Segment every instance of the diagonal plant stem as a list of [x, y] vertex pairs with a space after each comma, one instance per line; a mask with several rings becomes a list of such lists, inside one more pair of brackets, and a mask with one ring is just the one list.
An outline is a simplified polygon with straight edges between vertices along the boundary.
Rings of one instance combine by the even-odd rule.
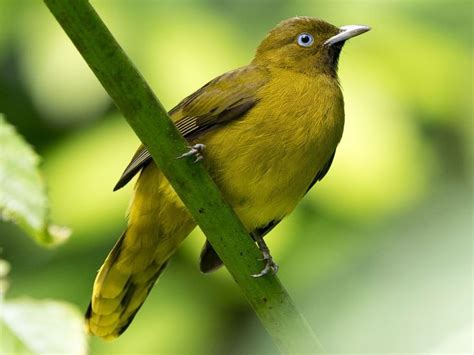
[[174, 126], [167, 113], [146, 82], [124, 52], [88, 1], [84, 0], [43, 0], [51, 11], [137, 135], [148, 149], [157, 165], [159, 166], [222, 260], [279, 349], [283, 353], [321, 353], [322, 349], [306, 320], [297, 310], [288, 294], [276, 276], [269, 275], [256, 279], [250, 276], [259, 272], [263, 266], [260, 253], [230, 206], [226, 203], [217, 187], [201, 164], [193, 164], [191, 159], [174, 159], [187, 150], [187, 143]]

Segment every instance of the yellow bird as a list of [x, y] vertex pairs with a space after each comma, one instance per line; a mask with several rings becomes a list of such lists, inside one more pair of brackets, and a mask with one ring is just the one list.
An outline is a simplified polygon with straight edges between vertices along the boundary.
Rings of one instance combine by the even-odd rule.
[[[193, 147], [185, 156], [195, 155], [197, 160], [202, 160], [208, 171], [249, 232], [257, 242], [266, 260], [266, 267], [256, 277], [278, 270], [263, 240], [264, 236], [295, 208], [297, 204], [313, 185], [325, 176], [330, 167], [343, 132], [344, 118], [344, 104], [337, 74], [338, 59], [345, 41], [369, 30], [366, 26], [356, 25], [337, 27], [318, 19], [309, 17], [295, 17], [282, 22], [272, 29], [258, 47], [254, 58], [250, 64], [219, 76], [185, 99], [169, 112], [177, 128]], [[126, 330], [170, 258], [189, 233], [196, 227], [196, 223], [151, 157], [146, 148], [141, 145], [114, 189], [122, 188], [134, 175], [140, 172], [129, 209], [128, 226], [100, 268], [94, 284], [91, 303], [86, 314], [86, 324], [90, 333], [108, 339], [115, 338]], [[201, 256], [200, 268], [204, 272], [210, 272], [223, 264], [210, 244], [206, 241]]]

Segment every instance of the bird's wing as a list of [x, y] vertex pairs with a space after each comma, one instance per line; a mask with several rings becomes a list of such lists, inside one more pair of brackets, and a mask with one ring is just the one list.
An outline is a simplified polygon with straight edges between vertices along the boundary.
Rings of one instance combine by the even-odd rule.
[[[210, 243], [206, 240], [201, 252], [200, 259], [200, 270], [204, 273], [208, 273], [218, 269], [223, 265], [223, 263], [220, 258], [215, 251]], [[313, 187], [315, 183], [323, 179], [329, 170], [334, 159], [335, 151], [322, 168], [323, 169], [319, 170], [306, 191], [306, 193]], [[281, 220], [274, 220], [262, 227], [257, 229], [252, 233], [257, 233], [263, 237], [270, 232], [273, 228], [277, 226]]]
[[[216, 78], [180, 102], [169, 114], [180, 132], [188, 141], [196, 139], [202, 134], [232, 121], [240, 118], [258, 102], [257, 91], [269, 80], [269, 76], [265, 69], [257, 66], [248, 66], [224, 74]], [[147, 148], [141, 145], [124, 171], [113, 191], [120, 189], [125, 185], [143, 168], [152, 160]]]
[[306, 193], [313, 187], [315, 183], [323, 179], [329, 170], [331, 166], [335, 156], [335, 150], [334, 152], [330, 157], [321, 170], [318, 172], [314, 178], [306, 191]]
[[128, 165], [123, 172], [120, 178], [112, 191], [115, 191], [121, 188], [127, 184], [139, 171], [151, 161], [151, 157], [148, 151], [145, 146], [141, 144]]

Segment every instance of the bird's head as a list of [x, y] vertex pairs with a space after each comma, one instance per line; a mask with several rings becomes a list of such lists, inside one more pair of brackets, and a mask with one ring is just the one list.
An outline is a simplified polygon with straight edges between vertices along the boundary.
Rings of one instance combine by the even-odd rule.
[[258, 48], [253, 62], [262, 65], [272, 65], [293, 70], [307, 74], [326, 73], [335, 76], [340, 52], [346, 40], [361, 34], [370, 30], [368, 26], [356, 25], [337, 27], [319, 19], [310, 17], [295, 17], [283, 21], [270, 31], [266, 37], [261, 43]]

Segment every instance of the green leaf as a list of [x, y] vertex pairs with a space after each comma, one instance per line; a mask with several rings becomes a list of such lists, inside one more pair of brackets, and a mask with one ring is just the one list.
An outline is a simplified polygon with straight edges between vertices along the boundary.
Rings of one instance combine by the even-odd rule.
[[[0, 259], [0, 308], [3, 301], [4, 295], [5, 294], [7, 290], [9, 285], [8, 283], [7, 276], [10, 270], [10, 264], [6, 261], [2, 259]], [[1, 312], [1, 307], [0, 310]]]
[[11, 221], [17, 224], [38, 242], [47, 245], [52, 245], [62, 242], [70, 236], [70, 230], [64, 227], [60, 227], [49, 223], [49, 205], [45, 185], [38, 168], [40, 159], [29, 144], [18, 134], [13, 126], [7, 123], [0, 113], [0, 220]]
[[87, 338], [83, 326], [83, 320], [82, 316], [75, 307], [63, 302], [48, 300], [39, 301], [25, 298], [5, 302], [1, 305], [2, 309], [0, 313], [0, 330], [2, 330], [2, 341], [0, 345], [0, 353], [43, 354], [71, 354], [78, 355], [87, 353]]

